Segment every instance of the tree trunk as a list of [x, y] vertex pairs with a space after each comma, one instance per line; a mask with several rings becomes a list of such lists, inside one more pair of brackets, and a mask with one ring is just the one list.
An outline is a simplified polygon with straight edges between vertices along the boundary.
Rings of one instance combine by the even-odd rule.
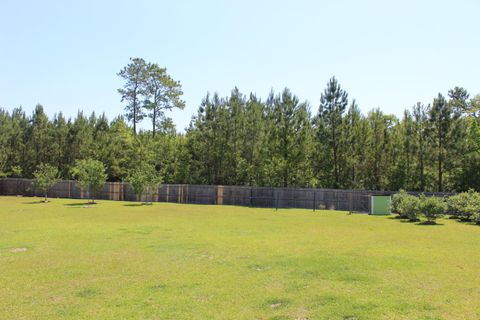
[[89, 198], [89, 202], [90, 204], [94, 204], [95, 203], [94, 194], [89, 188], [88, 194]]
[[133, 119], [133, 127], [134, 135], [136, 135], [136, 108], [134, 103]]
[[152, 137], [155, 137], [156, 121], [156, 108], [154, 107], [152, 119]]
[[420, 190], [418, 191], [424, 191], [425, 187], [424, 167], [424, 138], [422, 135], [421, 131], [423, 131], [423, 127], [422, 126], [419, 136], [419, 156], [420, 176]]
[[157, 88], [155, 88], [154, 98], [153, 105], [152, 126], [152, 136], [155, 137], [156, 126], [157, 108]]
[[442, 169], [442, 161], [441, 156], [439, 156], [438, 169], [438, 192], [442, 192], [443, 191], [442, 178], [443, 174]]
[[439, 141], [438, 142], [438, 192], [442, 192], [443, 188], [442, 183], [442, 174], [443, 176], [442, 167], [442, 160], [443, 162], [442, 155], [442, 150], [443, 146], [440, 126], [439, 125], [438, 137]]
[[422, 154], [420, 158], [420, 191], [424, 191], [425, 187], [424, 169], [423, 152], [422, 150]]
[[137, 87], [135, 87], [135, 90], [133, 98], [133, 127], [134, 135], [136, 135], [136, 131], [137, 115], [137, 100], [136, 93]]
[[283, 147], [284, 168], [283, 175], [283, 187], [287, 187], [288, 185], [288, 174], [289, 176], [288, 167], [289, 163], [288, 162], [288, 138], [286, 134], [284, 134], [283, 139], [284, 146]]
[[355, 170], [355, 164], [353, 164], [352, 167], [352, 174], [351, 178], [352, 180], [351, 185], [354, 189], [356, 185], [355, 182], [356, 173]]
[[339, 177], [337, 159], [337, 150], [336, 133], [335, 126], [333, 126], [332, 129], [332, 135], [333, 149], [334, 167], [335, 185], [334, 183], [335, 188], [338, 188], [339, 186]]

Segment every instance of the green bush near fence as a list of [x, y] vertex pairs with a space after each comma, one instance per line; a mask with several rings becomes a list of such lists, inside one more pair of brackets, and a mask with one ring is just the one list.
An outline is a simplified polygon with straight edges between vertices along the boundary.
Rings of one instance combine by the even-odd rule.
[[408, 194], [402, 190], [392, 197], [391, 208], [394, 213], [398, 214], [400, 218], [408, 219], [411, 221], [419, 221], [419, 217], [425, 217], [425, 224], [435, 224], [436, 219], [448, 213], [452, 217], [457, 218], [463, 221], [471, 221], [480, 224], [480, 194], [472, 190], [454, 195], [446, 199], [442, 197], [428, 197], [424, 195], [420, 195], [419, 197]]
[[403, 209], [401, 205], [404, 198], [408, 196], [408, 194], [404, 191], [406, 190], [401, 189], [398, 193], [394, 194], [391, 199], [391, 212], [395, 214], [398, 214], [400, 218], [408, 218], [406, 215], [401, 213], [402, 209]]
[[448, 202], [448, 210], [451, 215], [465, 221], [469, 221], [472, 220], [479, 223], [480, 217], [480, 194], [471, 189], [467, 192], [460, 193], [454, 196], [449, 197]]
[[420, 210], [420, 199], [417, 197], [412, 195], [404, 194], [401, 198], [397, 198], [396, 207], [400, 217], [408, 219], [410, 221], [414, 222], [419, 220]]
[[426, 219], [425, 224], [436, 224], [436, 220], [444, 215], [447, 209], [447, 205], [444, 198], [436, 197], [426, 197], [424, 194], [419, 197], [420, 202], [419, 207], [419, 211]]

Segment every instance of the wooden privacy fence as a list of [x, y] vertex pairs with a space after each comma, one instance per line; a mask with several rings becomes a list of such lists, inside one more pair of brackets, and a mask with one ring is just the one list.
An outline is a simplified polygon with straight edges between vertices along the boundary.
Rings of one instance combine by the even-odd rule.
[[[370, 195], [387, 195], [395, 193], [388, 191], [349, 190], [301, 188], [280, 188], [237, 186], [194, 185], [174, 184], [166, 184], [159, 187], [153, 198], [154, 202], [164, 202], [198, 204], [234, 205], [255, 207], [276, 208], [290, 208], [323, 209], [359, 212], [370, 212]], [[16, 178], [2, 178], [0, 182], [0, 195], [44, 196], [36, 187], [33, 180]], [[128, 201], [134, 201], [138, 200], [130, 185], [124, 182], [107, 182], [99, 193], [95, 194], [97, 199]], [[89, 196], [75, 181], [66, 180], [58, 183], [48, 191], [49, 197], [56, 198], [66, 198], [83, 199]], [[445, 193], [432, 193], [428, 195], [446, 196], [451, 194]]]

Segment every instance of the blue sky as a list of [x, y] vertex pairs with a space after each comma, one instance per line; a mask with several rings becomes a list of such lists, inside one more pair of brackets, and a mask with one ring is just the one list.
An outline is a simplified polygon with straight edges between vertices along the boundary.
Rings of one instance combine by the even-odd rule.
[[364, 112], [378, 107], [386, 112], [401, 115], [404, 109], [419, 101], [429, 103], [438, 92], [445, 93], [456, 85], [465, 87], [471, 94], [480, 94], [480, 1], [409, 1], [258, 1], [27, 1], [1, 0], [0, 5], [0, 106], [9, 110], [20, 105], [30, 113], [38, 102], [43, 104], [49, 116], [60, 111], [71, 117], [79, 110], [105, 112], [110, 119], [124, 111], [117, 90], [123, 83], [115, 74], [133, 57], [140, 57], [168, 68], [168, 72], [183, 85], [187, 106], [185, 110], [171, 114], [179, 130], [185, 129], [207, 91], [227, 95], [235, 85], [244, 93], [253, 92], [265, 98], [271, 89], [278, 91], [287, 86], [303, 100], [309, 100], [313, 112], [317, 109], [320, 95], [330, 77], [335, 75]]

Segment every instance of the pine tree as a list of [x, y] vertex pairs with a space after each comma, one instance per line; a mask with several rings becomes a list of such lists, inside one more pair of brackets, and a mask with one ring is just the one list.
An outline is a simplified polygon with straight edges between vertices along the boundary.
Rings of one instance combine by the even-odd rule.
[[127, 111], [126, 116], [127, 120], [132, 121], [134, 136], [137, 132], [136, 125], [143, 119], [145, 115], [142, 104], [142, 98], [146, 90], [147, 66], [145, 60], [141, 58], [130, 58], [130, 63], [121, 70], [117, 75], [125, 80], [124, 87], [117, 90], [122, 95], [121, 102], [127, 101], [125, 109]]
[[427, 113], [430, 107], [426, 107], [419, 102], [413, 107], [413, 119], [414, 123], [413, 132], [413, 138], [415, 149], [414, 148], [415, 158], [415, 173], [412, 180], [417, 182], [412, 190], [425, 191], [426, 189], [426, 176], [425, 172], [426, 166], [426, 158], [428, 147], [428, 120]]
[[452, 121], [452, 108], [447, 102], [443, 95], [439, 94], [435, 99], [429, 113], [430, 133], [431, 140], [436, 149], [435, 156], [435, 160], [437, 168], [437, 191], [443, 191], [444, 176], [446, 156], [446, 152], [449, 145], [448, 137], [451, 129]]
[[171, 110], [174, 108], [183, 109], [186, 103], [180, 98], [183, 94], [180, 82], [173, 80], [171, 76], [167, 74], [166, 68], [162, 68], [152, 62], [146, 65], [144, 91], [145, 95], [147, 98], [144, 103], [145, 109], [149, 111], [148, 117], [152, 120], [152, 136], [154, 137], [157, 130], [162, 120], [164, 120], [165, 116], [164, 112]]
[[321, 95], [317, 122], [318, 138], [322, 140], [326, 139], [333, 164], [333, 187], [338, 188], [340, 187], [340, 159], [343, 155], [339, 154], [339, 149], [342, 131], [343, 114], [344, 114], [348, 101], [348, 93], [342, 89], [335, 77], [332, 77], [329, 81], [325, 90]]
[[347, 186], [350, 188], [356, 188], [359, 183], [357, 175], [359, 170], [360, 163], [361, 143], [360, 143], [362, 138], [360, 130], [360, 121], [362, 120], [362, 116], [358, 106], [355, 100], [353, 100], [349, 108], [345, 121], [345, 126], [344, 143], [341, 145], [345, 146], [345, 150], [347, 162], [346, 179], [348, 181]]
[[309, 119], [308, 105], [304, 102], [301, 103], [297, 97], [291, 93], [289, 89], [285, 88], [282, 93], [270, 98], [272, 106], [270, 110], [273, 127], [271, 134], [271, 142], [274, 147], [275, 170], [276, 174], [280, 179], [277, 183], [281, 186], [286, 187], [290, 185], [299, 186], [299, 169], [303, 163], [307, 159], [306, 154], [310, 124]]

